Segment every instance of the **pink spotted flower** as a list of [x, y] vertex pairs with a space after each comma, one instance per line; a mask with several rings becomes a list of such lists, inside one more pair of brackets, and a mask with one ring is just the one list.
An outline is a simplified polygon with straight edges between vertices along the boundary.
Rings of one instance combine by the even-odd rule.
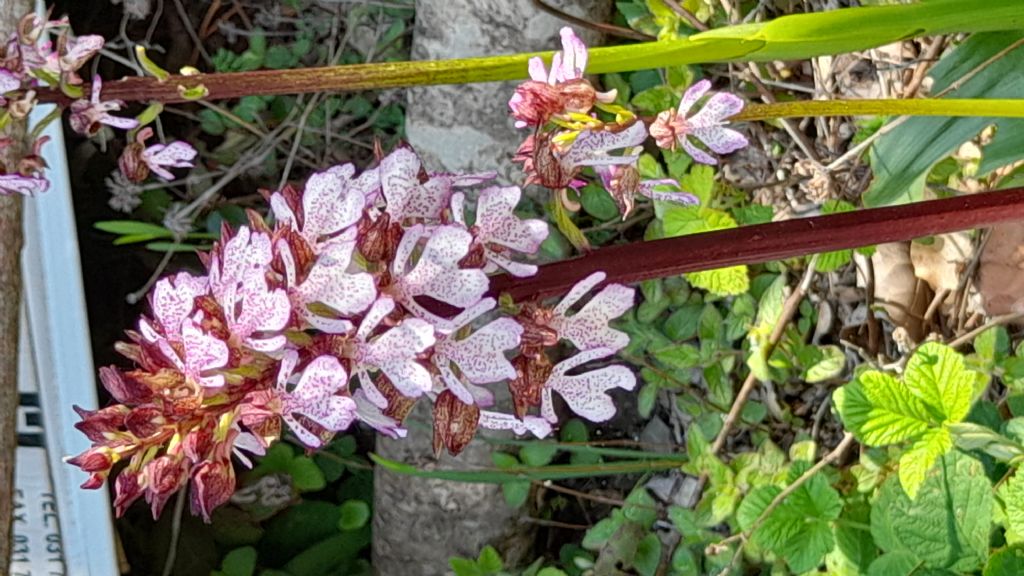
[[129, 130], [138, 126], [138, 121], [132, 118], [127, 118], [110, 115], [110, 112], [119, 111], [124, 104], [121, 100], [100, 101], [100, 95], [102, 88], [102, 80], [98, 74], [93, 79], [90, 100], [79, 99], [74, 101], [71, 105], [70, 125], [75, 132], [87, 136], [92, 136], [98, 133], [104, 124], [118, 129]]
[[563, 50], [553, 56], [550, 72], [540, 57], [531, 58], [529, 62], [529, 74], [531, 79], [518, 86], [509, 103], [517, 128], [543, 125], [554, 116], [568, 114], [587, 114], [596, 102], [611, 103], [616, 99], [616, 91], [599, 92], [583, 77], [589, 55], [586, 46], [569, 27], [563, 27], [560, 32]]
[[542, 417], [552, 423], [557, 422], [552, 397], [552, 393], [558, 393], [574, 413], [593, 422], [603, 422], [609, 420], [616, 412], [614, 402], [607, 392], [613, 389], [633, 390], [636, 383], [635, 375], [629, 368], [619, 365], [606, 366], [573, 375], [566, 374], [588, 362], [610, 356], [615, 352], [609, 348], [596, 348], [579, 353], [555, 365], [542, 390], [541, 411]]
[[351, 397], [337, 394], [346, 389], [348, 377], [346, 371], [337, 358], [327, 355], [318, 356], [305, 367], [293, 387], [290, 383], [299, 357], [294, 351], [288, 351], [282, 360], [277, 382], [277, 391], [282, 399], [282, 417], [292, 431], [308, 447], [317, 448], [323, 445], [322, 431], [333, 433], [347, 429], [356, 418], [356, 404]]
[[[491, 272], [499, 268], [505, 269], [514, 276], [521, 277], [531, 276], [536, 273], [536, 266], [513, 261], [508, 254], [513, 251], [528, 254], [535, 254], [549, 233], [547, 224], [543, 220], [519, 218], [514, 212], [521, 196], [521, 189], [514, 187], [491, 187], [481, 191], [477, 202], [476, 221], [470, 229], [474, 239], [474, 246], [480, 246], [488, 263], [484, 271]], [[457, 193], [452, 196], [451, 204], [453, 219], [460, 224], [465, 225], [464, 194]]]
[[748, 146], [747, 138], [735, 130], [725, 127], [728, 118], [740, 112], [744, 106], [743, 100], [732, 94], [725, 92], [719, 92], [713, 95], [696, 114], [689, 115], [690, 111], [711, 87], [710, 80], [701, 80], [686, 91], [677, 110], [668, 110], [660, 113], [650, 127], [650, 133], [660, 148], [673, 149], [679, 144], [696, 162], [712, 165], [717, 164], [717, 160], [692, 142], [691, 138], [695, 139], [717, 154], [727, 154]]
[[136, 137], [136, 141], [127, 146], [119, 159], [119, 167], [122, 173], [132, 182], [140, 182], [146, 179], [151, 171], [166, 181], [173, 181], [176, 177], [167, 168], [190, 168], [194, 166], [192, 162], [198, 152], [189, 144], [182, 141], [175, 141], [168, 144], [154, 144], [146, 147], [145, 143], [153, 134], [153, 129], [146, 127], [139, 131]]

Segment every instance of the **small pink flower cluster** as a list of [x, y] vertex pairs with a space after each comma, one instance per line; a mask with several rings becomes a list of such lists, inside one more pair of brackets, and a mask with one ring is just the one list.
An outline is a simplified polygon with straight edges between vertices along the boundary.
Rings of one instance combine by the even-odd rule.
[[[69, 120], [72, 130], [86, 136], [94, 136], [105, 126], [126, 130], [139, 128], [139, 120], [112, 115], [125, 105], [121, 100], [101, 100], [102, 81], [98, 75], [93, 78], [89, 99], [81, 98], [83, 82], [77, 71], [104, 47], [104, 39], [99, 35], [71, 36], [67, 19], [46, 20], [30, 14], [22, 18], [18, 27], [5, 45], [0, 46], [0, 107], [6, 107], [0, 126], [14, 119], [25, 119], [36, 104], [35, 88], [44, 85], [59, 87], [65, 94], [76, 99], [71, 103]], [[156, 144], [146, 148], [143, 142], [153, 134], [150, 129], [142, 129], [127, 147], [120, 161], [121, 170], [130, 181], [139, 182], [145, 179], [151, 171], [167, 181], [174, 178], [167, 167], [190, 167], [196, 152], [192, 146], [183, 142], [174, 142], [168, 145]], [[46, 166], [40, 154], [40, 147], [48, 140], [43, 137], [33, 143], [32, 152], [21, 159], [15, 168], [0, 166], [0, 194], [20, 194], [30, 196], [47, 190], [50, 184], [42, 173]], [[12, 145], [11, 140], [2, 140], [0, 148]], [[57, 34], [56, 42], [49, 40], [50, 34]]]
[[[744, 101], [732, 94], [719, 93], [710, 98], [700, 111], [687, 118], [690, 111], [710, 88], [710, 82], [703, 80], [687, 90], [678, 109], [661, 112], [648, 130], [643, 122], [625, 109], [614, 104], [616, 91], [598, 92], [584, 76], [588, 55], [587, 48], [569, 27], [561, 29], [562, 50], [553, 57], [550, 72], [539, 57], [531, 59], [529, 69], [531, 79], [521, 84], [509, 102], [516, 127], [534, 129], [520, 147], [516, 157], [527, 174], [527, 183], [533, 182], [555, 190], [578, 187], [586, 183], [578, 178], [585, 167], [592, 167], [618, 206], [624, 219], [631, 212], [636, 194], [652, 199], [692, 205], [698, 200], [680, 188], [678, 182], [668, 179], [642, 180], [636, 164], [649, 133], [661, 148], [675, 149], [678, 143], [697, 163], [716, 164], [717, 160], [692, 142], [691, 136], [718, 154], [730, 153], [747, 145], [747, 140], [742, 134], [724, 127], [727, 118], [742, 110]], [[598, 109], [615, 118], [611, 121], [599, 120]], [[567, 202], [563, 191], [562, 200], [572, 209], [579, 209]]]
[[[390, 437], [404, 436], [403, 420], [417, 399], [433, 401], [435, 449], [459, 453], [481, 427], [547, 436], [557, 420], [552, 394], [556, 392], [577, 415], [604, 422], [615, 413], [609, 389], [633, 389], [636, 377], [624, 366], [605, 366], [579, 373], [582, 364], [609, 357], [628, 343], [628, 337], [607, 324], [634, 305], [634, 289], [614, 284], [606, 286], [574, 313], [570, 310], [605, 278], [600, 272], [585, 279], [554, 309], [536, 302], [496, 307], [487, 273], [501, 269], [519, 277], [535, 274], [536, 266], [520, 260], [537, 252], [549, 229], [543, 221], [515, 216], [521, 193], [518, 187], [489, 186], [475, 192], [475, 212], [468, 210], [467, 191], [494, 178], [494, 174], [427, 173], [413, 150], [402, 146], [359, 175], [350, 163], [312, 175], [302, 191], [289, 187], [269, 195], [274, 225], [251, 212], [249, 226], [224, 230], [220, 241], [203, 257], [205, 275], [183, 272], [160, 281], [150, 295], [151, 317], [144, 317], [118, 350], [135, 363], [135, 369], [102, 368], [100, 378], [117, 403], [96, 411], [78, 410], [82, 420], [77, 426], [94, 445], [69, 461], [92, 475], [82, 487], [99, 488], [119, 463], [126, 462], [115, 480], [117, 514], [143, 496], [156, 517], [174, 492], [191, 482], [191, 511], [209, 521], [212, 510], [227, 501], [236, 487], [232, 454], [245, 465], [283, 435], [283, 425], [310, 450], [323, 446], [332, 436], [359, 421]], [[493, 386], [506, 384], [514, 395], [515, 415], [494, 411]], [[552, 365], [546, 351], [564, 339], [580, 353]]]
[[[69, 35], [67, 19], [45, 20], [30, 14], [22, 18], [16, 31], [12, 33], [6, 44], [0, 45], [0, 106], [6, 108], [0, 122], [4, 126], [13, 119], [25, 119], [36, 103], [35, 88], [44, 83], [72, 90], [83, 83], [77, 72], [103, 45], [103, 37], [92, 35], [73, 38]], [[41, 138], [32, 144], [32, 152], [20, 159], [15, 166], [0, 166], [0, 194], [18, 194], [31, 196], [48, 190], [49, 183], [42, 173], [46, 166], [39, 151], [47, 139]], [[48, 39], [51, 33], [59, 31], [56, 44]], [[5, 148], [14, 142], [5, 138], [0, 144], [0, 148]]]

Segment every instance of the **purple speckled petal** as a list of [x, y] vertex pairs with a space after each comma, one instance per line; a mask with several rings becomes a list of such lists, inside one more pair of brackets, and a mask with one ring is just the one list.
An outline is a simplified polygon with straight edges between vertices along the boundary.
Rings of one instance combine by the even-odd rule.
[[104, 45], [104, 37], [97, 35], [83, 35], [67, 41], [66, 50], [65, 54], [59, 58], [59, 66], [62, 71], [67, 72], [76, 72], [90, 58], [101, 50]]
[[193, 276], [186, 272], [180, 272], [174, 276], [161, 279], [154, 288], [151, 297], [151, 305], [154, 316], [162, 328], [164, 335], [173, 341], [180, 341], [182, 323], [192, 312], [195, 306], [195, 297], [209, 293], [209, 284], [206, 276]]
[[742, 134], [732, 129], [720, 126], [705, 128], [697, 128], [692, 131], [692, 135], [704, 143], [710, 149], [719, 154], [727, 154], [746, 147], [749, 143], [746, 137]]
[[711, 87], [711, 82], [705, 79], [700, 81], [688, 88], [684, 94], [677, 111], [680, 115], [685, 117], [696, 103]]
[[336, 432], [346, 429], [356, 419], [356, 404], [351, 398], [334, 395], [346, 387], [348, 375], [336, 357], [324, 355], [316, 358], [307, 366], [294, 390], [284, 395], [283, 417], [295, 434], [309, 447], [318, 447], [323, 443], [318, 435], [304, 427], [293, 415], [297, 413], [302, 415], [329, 431]]
[[136, 128], [138, 125], [138, 121], [133, 118], [118, 117], [103, 113], [99, 119], [101, 123], [118, 129], [129, 130]]
[[476, 226], [480, 229], [479, 238], [482, 242], [501, 245], [523, 253], [532, 254], [536, 252], [549, 233], [548, 226], [543, 220], [535, 219], [522, 220], [513, 213], [521, 198], [521, 190], [515, 186], [510, 187], [491, 187], [481, 191], [478, 201]]
[[520, 278], [529, 277], [535, 275], [538, 269], [535, 265], [516, 262], [502, 254], [487, 249], [486, 254], [490, 266], [484, 271], [492, 272], [498, 268], [506, 270], [510, 275]]
[[479, 269], [459, 269], [459, 261], [466, 256], [473, 238], [468, 231], [456, 226], [440, 226], [434, 230], [427, 242], [414, 268], [404, 277], [398, 279], [402, 286], [403, 292], [408, 296], [424, 294], [443, 302], [463, 308], [470, 306], [482, 298], [489, 285], [489, 281], [485, 273]]
[[434, 332], [430, 324], [415, 318], [408, 318], [397, 326], [389, 330], [374, 340], [360, 346], [359, 363], [377, 367], [386, 374], [393, 384], [404, 396], [415, 397], [431, 390], [432, 380], [429, 373], [423, 365], [416, 361], [416, 356], [434, 344]]
[[200, 385], [206, 387], [220, 387], [224, 385], [224, 375], [202, 376], [203, 372], [225, 367], [229, 359], [229, 351], [226, 343], [202, 331], [192, 320], [182, 323], [182, 343], [184, 350], [184, 374], [193, 379]]
[[439, 340], [435, 348], [435, 358], [440, 357], [456, 364], [466, 379], [473, 384], [487, 384], [515, 378], [516, 370], [505, 356], [505, 352], [516, 348], [519, 344], [523, 328], [511, 318], [499, 318], [480, 328], [462, 340], [455, 340], [449, 337]]
[[553, 310], [555, 316], [564, 316], [568, 310], [595, 287], [605, 280], [606, 274], [601, 271], [593, 273], [576, 283]]
[[690, 141], [685, 135], [681, 135], [679, 141], [685, 151], [697, 162], [709, 165], [717, 165], [718, 161], [712, 156], [695, 146]]
[[608, 324], [611, 320], [620, 316], [633, 306], [635, 297], [634, 289], [618, 284], [610, 284], [603, 289], [576, 313], [570, 316], [559, 314], [552, 319], [551, 326], [557, 330], [561, 338], [569, 340], [580, 350], [587, 350], [593, 348], [608, 348], [616, 351], [625, 347], [629, 342], [629, 336], [623, 332], [611, 328]]
[[616, 365], [608, 366], [573, 376], [566, 375], [566, 372], [590, 361], [610, 355], [611, 350], [599, 348], [581, 353], [556, 365], [546, 385], [546, 389], [557, 392], [566, 402], [574, 413], [594, 422], [605, 422], [615, 415], [615, 405], [607, 391], [616, 388], [631, 390], [635, 387], [636, 377], [628, 367]]
[[302, 235], [316, 248], [321, 237], [334, 235], [356, 223], [361, 216], [366, 200], [359, 192], [348, 189], [348, 178], [354, 169], [351, 164], [336, 167], [327, 171], [314, 174], [308, 179], [302, 196], [304, 220]]
[[306, 366], [295, 388], [290, 392], [292, 400], [299, 406], [313, 405], [345, 388], [347, 383], [347, 372], [336, 357], [328, 355], [320, 355]]
[[382, 296], [374, 301], [366, 313], [359, 327], [356, 337], [360, 340], [367, 340], [380, 323], [394, 310], [395, 306], [394, 300], [386, 296]]
[[10, 71], [0, 67], [0, 94], [5, 94], [12, 91], [17, 90], [21, 87], [21, 81]]
[[276, 192], [271, 195], [269, 202], [271, 209], [277, 222], [283, 225], [287, 225], [293, 228], [297, 228], [296, 217], [294, 213], [285, 200], [282, 194]]
[[404, 438], [407, 434], [407, 430], [401, 427], [398, 422], [382, 413], [381, 409], [368, 401], [361, 390], [357, 390], [353, 395], [353, 400], [355, 401], [357, 418], [382, 434], [391, 438]]
[[616, 132], [605, 130], [588, 130], [582, 131], [561, 161], [566, 167], [607, 165], [614, 164], [633, 164], [638, 158], [639, 154], [625, 154], [618, 156], [611, 156], [609, 152], [641, 145], [647, 138], [648, 134], [647, 129], [643, 122], [634, 122], [631, 126], [623, 130]]
[[521, 421], [513, 415], [489, 411], [481, 411], [478, 423], [480, 427], [493, 430], [511, 430], [516, 434], [532, 433], [536, 438], [544, 438], [551, 434], [552, 428], [550, 423], [542, 418], [527, 416]]
[[285, 345], [286, 339], [283, 334], [270, 335], [266, 334], [258, 339], [251, 336], [256, 332], [271, 333], [278, 333], [284, 330], [291, 316], [291, 305], [287, 293], [282, 289], [269, 290], [264, 279], [259, 278], [248, 283], [243, 289], [241, 301], [241, 309], [236, 319], [233, 312], [228, 313], [231, 332], [245, 339], [247, 345], [262, 352], [275, 352]]
[[557, 73], [556, 80], [563, 82], [582, 78], [588, 61], [588, 53], [585, 44], [579, 39], [571, 28], [563, 27], [560, 31], [563, 50], [560, 66], [552, 71]]
[[158, 144], [150, 146], [143, 152], [142, 158], [152, 171], [166, 181], [173, 181], [175, 176], [164, 167], [190, 168], [194, 166], [192, 162], [198, 152], [189, 144], [182, 141], [176, 141], [166, 145]]
[[687, 124], [697, 128], [719, 125], [725, 121], [730, 117], [742, 111], [744, 105], [744, 101], [738, 97], [730, 93], [724, 92], [718, 92], [711, 97], [697, 113], [687, 119]]
[[376, 288], [372, 275], [363, 272], [351, 273], [347, 271], [347, 266], [318, 262], [311, 269], [305, 281], [298, 288], [297, 292], [304, 303], [309, 304], [318, 302], [326, 305], [344, 316], [356, 314], [366, 309], [376, 299]]

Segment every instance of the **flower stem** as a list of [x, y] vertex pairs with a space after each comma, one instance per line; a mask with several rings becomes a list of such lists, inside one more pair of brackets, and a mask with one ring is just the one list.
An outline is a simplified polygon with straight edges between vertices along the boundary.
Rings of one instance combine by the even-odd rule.
[[651, 241], [605, 247], [576, 258], [541, 266], [535, 276], [528, 278], [514, 278], [504, 275], [492, 277], [490, 294], [495, 295], [507, 293], [517, 301], [565, 294], [579, 279], [597, 271], [605, 271], [609, 282], [630, 283], [741, 264], [750, 264], [896, 241], [905, 241], [930, 235], [990, 226], [999, 223], [1024, 219], [1024, 187], [897, 206], [871, 209], [770, 223]]
[[[794, 60], [868, 49], [905, 39], [936, 34], [1018, 29], [1024, 21], [1024, 10], [1018, 0], [935, 0], [903, 5], [846, 8], [820, 13], [788, 15], [766, 22], [721, 27], [680, 39], [591, 49], [587, 72], [596, 73], [618, 72], [711, 62]], [[104, 83], [102, 94], [104, 100], [184, 102], [179, 86], [193, 88], [203, 84], [209, 91], [208, 100], [230, 99], [250, 95], [277, 95], [328, 91], [344, 92], [410, 86], [515, 80], [527, 77], [528, 58], [539, 56], [550, 62], [552, 52], [448, 60], [363, 64], [287, 70], [267, 70], [187, 76], [173, 75], [163, 81], [149, 77], [132, 77]], [[70, 99], [58, 90], [44, 89], [38, 92], [39, 101], [68, 104]]]
[[877, 100], [812, 100], [785, 102], [766, 104], [748, 104], [742, 112], [730, 118], [734, 121], [747, 121], [799, 117], [822, 116], [886, 116], [904, 115], [908, 116], [987, 117], [1008, 117], [1019, 118], [1024, 117], [1024, 99], [879, 99]]

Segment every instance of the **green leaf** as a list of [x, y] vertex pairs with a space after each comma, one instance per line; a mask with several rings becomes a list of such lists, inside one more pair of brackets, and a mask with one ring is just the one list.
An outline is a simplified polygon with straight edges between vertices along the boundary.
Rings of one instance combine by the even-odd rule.
[[472, 559], [460, 557], [453, 557], [449, 559], [449, 564], [456, 576], [485, 576], [478, 567], [475, 561]]
[[1008, 333], [1004, 326], [994, 326], [980, 333], [974, 340], [973, 344], [975, 351], [985, 362], [990, 367], [996, 362], [1006, 357], [1010, 351], [1010, 342]]
[[641, 576], [655, 576], [660, 562], [662, 550], [661, 542], [656, 533], [649, 533], [638, 543], [633, 562], [633, 566]]
[[248, 546], [247, 547], [237, 548], [227, 553], [222, 561], [221, 570], [224, 576], [253, 576], [256, 567], [257, 557], [257, 552], [255, 548]]
[[943, 427], [930, 429], [920, 438], [913, 443], [908, 450], [904, 452], [899, 461], [899, 478], [904, 490], [911, 499], [916, 498], [918, 490], [937, 459], [952, 449], [952, 439], [948, 430]]
[[553, 459], [558, 450], [558, 445], [552, 442], [538, 441], [534, 441], [524, 446], [520, 449], [519, 458], [521, 462], [529, 466], [540, 467], [549, 464]]
[[766, 381], [771, 381], [771, 374], [768, 367], [767, 346], [772, 332], [782, 313], [783, 306], [786, 298], [787, 280], [784, 273], [776, 276], [766, 290], [761, 295], [755, 322], [748, 334], [750, 353], [746, 363], [759, 380]]
[[102, 221], [94, 223], [94, 227], [105, 232], [122, 235], [141, 236], [149, 236], [154, 238], [173, 237], [173, 233], [164, 227], [158, 225], [130, 220], [120, 220], [116, 221]]
[[[989, 124], [997, 125], [996, 137], [986, 148], [979, 171], [979, 176], [1019, 159], [1024, 149], [1024, 120], [1014, 119], [929, 117], [914, 117], [880, 137], [871, 150], [871, 164], [874, 177], [871, 186], [863, 197], [866, 206], [874, 207], [920, 200], [926, 177], [936, 163], [953, 152], [965, 141], [975, 137]], [[1017, 98], [1024, 87], [1024, 79], [1017, 73], [1024, 64], [1024, 47], [1019, 47], [991, 61], [999, 53], [1024, 36], [1021, 31], [1009, 32], [987, 32], [973, 35], [944, 57], [929, 73], [934, 81], [932, 92], [937, 92], [960, 80], [976, 69], [980, 70], [947, 95], [952, 98]], [[981, 69], [982, 62], [989, 64]]]
[[683, 189], [693, 194], [699, 199], [702, 206], [708, 206], [711, 201], [714, 187], [714, 179], [715, 173], [713, 167], [703, 164], [694, 164], [689, 172], [680, 180], [680, 184]]
[[623, 509], [623, 514], [627, 520], [637, 523], [646, 528], [650, 526], [657, 520], [658, 512], [658, 507], [656, 502], [653, 498], [642, 485], [638, 485], [627, 497], [625, 501], [626, 505]]
[[738, 295], [746, 292], [749, 288], [748, 268], [744, 265], [696, 272], [686, 274], [687, 280], [695, 287], [706, 290], [711, 293], [720, 296]]
[[902, 382], [887, 374], [875, 371], [867, 371], [850, 383], [836, 390], [833, 395], [833, 401], [847, 429], [854, 433], [859, 440], [871, 446], [879, 446], [897, 443], [920, 435], [937, 425], [924, 403], [912, 394]]
[[911, 500], [901, 487], [897, 478], [889, 477], [872, 506], [871, 529], [875, 542], [887, 552], [908, 552], [930, 568], [967, 572], [980, 568], [987, 557], [994, 504], [991, 484], [980, 461], [958, 451], [951, 451], [943, 456], [937, 465], [930, 470], [915, 499]]
[[921, 563], [912, 553], [901, 551], [882, 555], [873, 562], [871, 564], [868, 571], [868, 576], [909, 576], [919, 570]]
[[687, 304], [680, 307], [671, 314], [665, 322], [663, 326], [664, 333], [674, 342], [680, 342], [691, 339], [696, 336], [700, 317], [703, 310], [703, 306], [699, 304]]
[[491, 574], [500, 572], [503, 568], [503, 561], [501, 556], [495, 548], [488, 545], [483, 548], [478, 556], [477, 563], [478, 567], [486, 574]]
[[755, 204], [732, 209], [732, 212], [739, 225], [744, 226], [767, 223], [771, 222], [775, 212], [771, 206]]
[[603, 187], [597, 184], [591, 183], [586, 186], [582, 189], [580, 199], [583, 209], [591, 216], [601, 221], [610, 221], [619, 217], [619, 209], [610, 195]]
[[826, 381], [839, 376], [843, 372], [846, 362], [846, 358], [844, 352], [838, 346], [832, 345], [827, 345], [817, 348], [822, 354], [822, 359], [805, 371], [804, 380], [808, 383], [814, 383]]
[[506, 504], [511, 508], [521, 508], [529, 497], [531, 485], [529, 481], [523, 480], [521, 481], [512, 481], [502, 484], [502, 491]]
[[1000, 489], [999, 494], [1005, 506], [1006, 540], [1012, 544], [1018, 544], [1024, 542], [1024, 474], [1018, 470]]
[[965, 368], [963, 357], [948, 346], [935, 342], [929, 342], [920, 346], [908, 362], [904, 376], [904, 380], [908, 389], [916, 396], [928, 404], [940, 410], [946, 421], [954, 423], [962, 421], [969, 413], [976, 374]]
[[[759, 547], [771, 550], [783, 558], [794, 572], [801, 573], [814, 569], [822, 563], [825, 556], [836, 546], [830, 522], [838, 518], [842, 508], [842, 501], [838, 492], [831, 487], [823, 474], [816, 474], [786, 497], [778, 507], [770, 513], [752, 535]], [[762, 486], [754, 489], [741, 506], [737, 514], [737, 522], [748, 531], [776, 496], [782, 491], [776, 486]], [[795, 477], [810, 468], [807, 462], [794, 463], [791, 474]]]
[[870, 565], [878, 555], [878, 549], [872, 540], [870, 532], [861, 527], [870, 523], [870, 507], [866, 501], [858, 499], [847, 502], [839, 522], [834, 527], [834, 533], [836, 541], [836, 548], [832, 555], [843, 560], [845, 566], [852, 568], [851, 574], [863, 574], [867, 572]]
[[983, 576], [1013, 576], [1024, 574], [1024, 547], [1020, 546], [1014, 546], [1001, 549], [990, 557], [983, 572]]
[[327, 485], [322, 471], [311, 458], [301, 455], [295, 457], [289, 464], [287, 470], [288, 474], [292, 477], [294, 487], [301, 492], [317, 491], [322, 489]]
[[359, 529], [366, 525], [370, 517], [370, 508], [368, 504], [361, 500], [354, 499], [345, 501], [341, 506], [341, 515], [338, 524], [338, 528], [342, 531], [351, 531]]
[[637, 409], [640, 416], [645, 419], [650, 418], [657, 401], [657, 397], [660, 387], [654, 384], [648, 383], [641, 387], [637, 395]]
[[613, 515], [601, 520], [587, 531], [581, 544], [583, 548], [590, 550], [598, 550], [614, 536], [624, 522], [624, 517], [620, 514], [613, 514]]
[[636, 109], [638, 113], [652, 115], [668, 109], [673, 108], [678, 104], [678, 97], [673, 89], [665, 85], [659, 85], [640, 92], [632, 97], [631, 103]]
[[694, 367], [700, 365], [701, 354], [697, 347], [690, 344], [681, 344], [654, 351], [653, 355], [655, 359], [674, 369], [686, 370]]

